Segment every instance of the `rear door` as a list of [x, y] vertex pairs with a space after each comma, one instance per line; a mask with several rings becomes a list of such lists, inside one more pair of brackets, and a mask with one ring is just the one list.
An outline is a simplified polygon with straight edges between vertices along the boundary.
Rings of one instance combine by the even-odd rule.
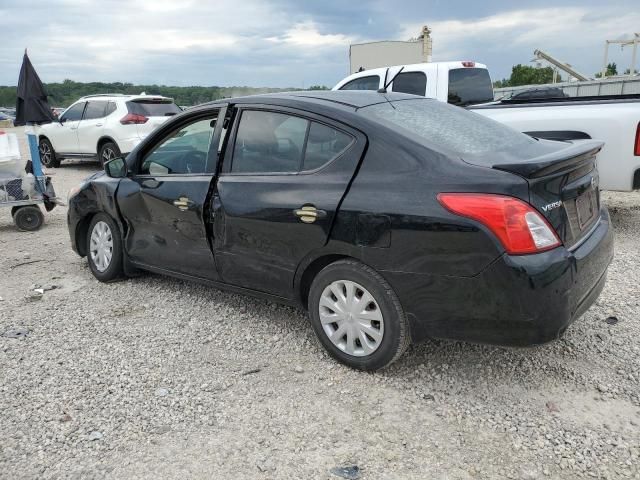
[[121, 182], [117, 193], [120, 210], [127, 224], [125, 248], [130, 259], [136, 263], [162, 270], [213, 280], [218, 278], [215, 263], [209, 241], [210, 236], [205, 218], [211, 218], [207, 203], [217, 163], [217, 140], [221, 127], [216, 120], [221, 110], [216, 109], [186, 118], [174, 128], [162, 134], [138, 155], [136, 171]]
[[87, 102], [82, 101], [75, 104], [65, 111], [60, 118], [61, 127], [55, 130], [55, 134], [53, 134], [51, 140], [55, 151], [59, 153], [68, 153], [75, 154], [79, 153], [78, 132], [78, 127], [82, 117]]
[[302, 259], [326, 244], [335, 214], [353, 176], [364, 150], [366, 139], [364, 135], [343, 125], [312, 114], [291, 109], [255, 105], [244, 107], [236, 112], [234, 128], [224, 158], [223, 170], [218, 179], [213, 201], [214, 221], [214, 252], [220, 275], [226, 283], [291, 298], [295, 271]]
[[93, 155], [97, 154], [97, 144], [103, 132], [104, 118], [106, 114], [107, 106], [109, 102], [104, 100], [89, 100], [85, 109], [83, 117], [78, 126], [78, 134], [79, 152]]

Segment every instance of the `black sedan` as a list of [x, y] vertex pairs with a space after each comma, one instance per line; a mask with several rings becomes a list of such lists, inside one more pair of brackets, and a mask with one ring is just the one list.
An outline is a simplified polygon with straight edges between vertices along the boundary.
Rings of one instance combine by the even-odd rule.
[[595, 157], [602, 144], [592, 141], [576, 144], [536, 140], [474, 113], [433, 100], [403, 94], [368, 92], [302, 92], [239, 98], [206, 104], [181, 113], [161, 126], [124, 159], [109, 161], [104, 172], [88, 179], [70, 195], [68, 222], [73, 250], [87, 258], [91, 271], [100, 281], [111, 281], [144, 270], [201, 282], [306, 308], [319, 340], [334, 358], [357, 369], [375, 370], [396, 360], [411, 342], [431, 337], [523, 346], [543, 343], [557, 338], [598, 298], [614, 251], [608, 212], [600, 203]]

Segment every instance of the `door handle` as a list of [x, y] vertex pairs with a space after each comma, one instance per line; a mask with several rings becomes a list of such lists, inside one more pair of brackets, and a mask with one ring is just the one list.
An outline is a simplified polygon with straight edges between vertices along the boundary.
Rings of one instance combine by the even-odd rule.
[[178, 199], [173, 201], [174, 206], [176, 206], [179, 210], [184, 211], [188, 210], [190, 207], [194, 205], [195, 204], [191, 200], [186, 197], [181, 197]]
[[71, 130], [75, 130], [79, 128], [76, 126], [71, 126], [70, 128]]
[[294, 210], [294, 214], [299, 217], [302, 222], [307, 223], [311, 223], [315, 222], [318, 218], [322, 218], [326, 215], [326, 211], [316, 209], [316, 207], [312, 205], [306, 205], [298, 209]]
[[97, 127], [101, 127], [104, 125], [102, 123], [98, 123], [94, 125]]

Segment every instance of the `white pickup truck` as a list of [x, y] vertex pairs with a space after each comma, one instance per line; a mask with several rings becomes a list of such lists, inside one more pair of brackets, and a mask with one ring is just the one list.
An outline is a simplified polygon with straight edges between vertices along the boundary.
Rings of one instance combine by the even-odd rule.
[[469, 61], [427, 63], [381, 68], [363, 71], [345, 78], [335, 86], [333, 90], [377, 90], [387, 86], [387, 90], [425, 96], [467, 108], [537, 138], [577, 142], [582, 140], [595, 139], [604, 141], [605, 145], [598, 156], [600, 187], [605, 190], [629, 191], [640, 188], [640, 95], [617, 96], [506, 100], [494, 102], [491, 79], [485, 65]]

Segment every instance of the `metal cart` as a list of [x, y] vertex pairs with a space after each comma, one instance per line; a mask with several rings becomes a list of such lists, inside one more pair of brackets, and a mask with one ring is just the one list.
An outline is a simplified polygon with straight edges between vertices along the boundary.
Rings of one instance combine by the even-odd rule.
[[0, 208], [3, 207], [11, 208], [11, 212], [14, 222], [18, 229], [25, 231], [34, 231], [39, 229], [44, 222], [44, 216], [39, 205], [44, 203], [44, 197], [42, 192], [46, 192], [46, 177], [23, 176], [18, 178], [4, 178], [0, 177]]

